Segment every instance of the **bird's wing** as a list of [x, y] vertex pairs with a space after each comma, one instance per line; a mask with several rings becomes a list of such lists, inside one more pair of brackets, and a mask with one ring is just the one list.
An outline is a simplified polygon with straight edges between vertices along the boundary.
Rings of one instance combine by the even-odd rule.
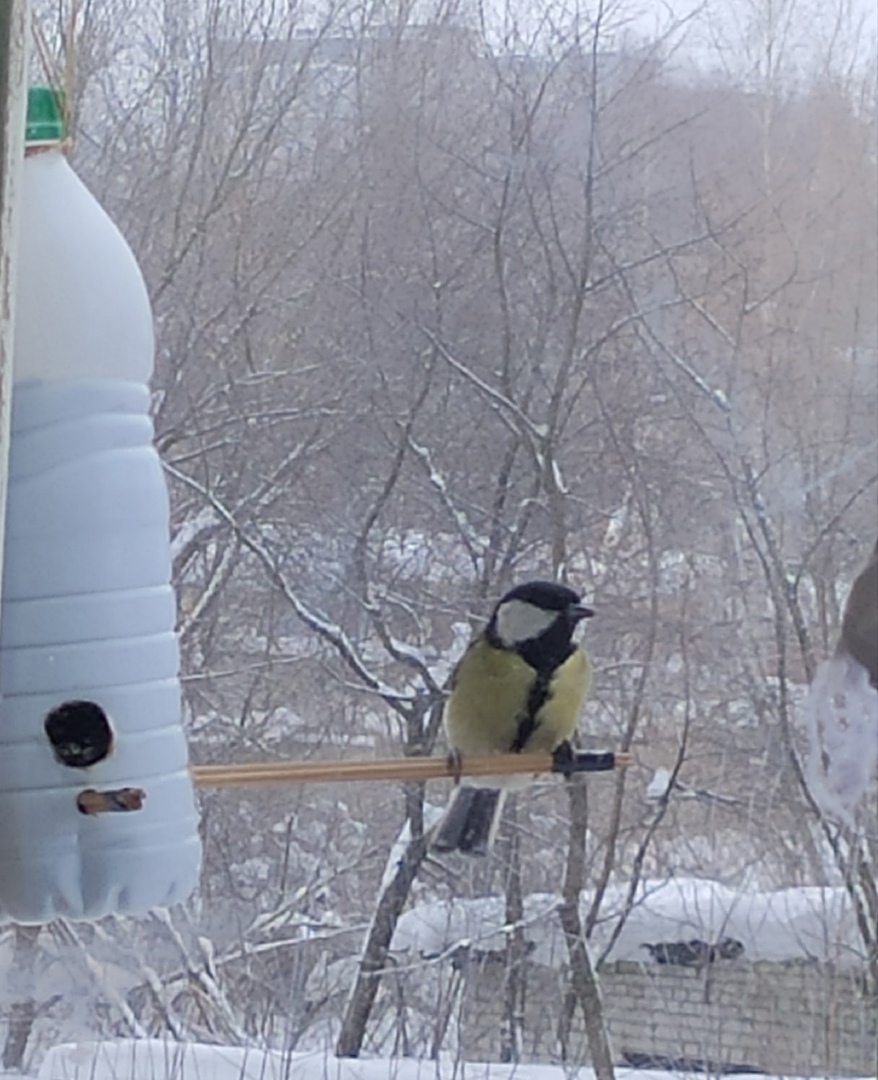
[[479, 638], [468, 648], [454, 674], [451, 693], [446, 704], [445, 724], [450, 744], [466, 756], [510, 751], [515, 739], [523, 703], [527, 701], [537, 673], [516, 653], [494, 648], [483, 638]]

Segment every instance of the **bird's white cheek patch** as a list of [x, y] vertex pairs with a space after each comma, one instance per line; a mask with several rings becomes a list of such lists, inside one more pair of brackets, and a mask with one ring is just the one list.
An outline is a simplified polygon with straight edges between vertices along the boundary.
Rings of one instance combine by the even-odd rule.
[[503, 643], [508, 646], [514, 646], [530, 639], [536, 638], [551, 626], [559, 612], [547, 611], [526, 602], [515, 599], [502, 604], [498, 610], [496, 623], [498, 635]]

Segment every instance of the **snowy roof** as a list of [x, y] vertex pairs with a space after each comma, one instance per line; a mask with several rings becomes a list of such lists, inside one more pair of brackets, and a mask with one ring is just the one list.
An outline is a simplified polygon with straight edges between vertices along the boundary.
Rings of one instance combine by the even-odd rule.
[[[744, 944], [744, 955], [748, 960], [829, 962], [845, 966], [858, 966], [865, 956], [850, 899], [842, 887], [802, 887], [771, 891], [733, 889], [715, 881], [690, 878], [674, 878], [664, 881], [644, 881], [638, 889], [636, 902], [608, 958], [612, 960], [648, 960], [643, 944], [697, 938], [713, 943], [724, 937], [735, 938]], [[485, 951], [504, 948], [504, 898], [495, 896], [474, 899], [422, 904], [402, 916], [392, 942], [394, 950], [436, 955], [465, 942]], [[525, 901], [525, 936], [537, 946], [532, 958], [537, 964], [558, 965], [568, 957], [556, 912], [560, 899], [553, 893], [531, 894]], [[591, 943], [597, 956], [604, 950], [624, 905], [627, 885], [608, 887], [602, 907], [602, 917], [594, 932]], [[582, 902], [583, 919], [592, 897], [586, 892]]]
[[[44, 1060], [37, 1080], [459, 1080], [462, 1075], [468, 1080], [570, 1080], [571, 1071], [557, 1066], [460, 1062], [448, 1057], [438, 1061], [404, 1058], [362, 1059], [337, 1059], [327, 1053], [284, 1053], [202, 1044], [182, 1044], [157, 1040], [121, 1040], [114, 1042], [89, 1042], [65, 1044], [51, 1050]], [[616, 1075], [619, 1080], [668, 1080], [668, 1072], [617, 1068]], [[593, 1070], [583, 1067], [574, 1071], [578, 1080], [594, 1080]]]

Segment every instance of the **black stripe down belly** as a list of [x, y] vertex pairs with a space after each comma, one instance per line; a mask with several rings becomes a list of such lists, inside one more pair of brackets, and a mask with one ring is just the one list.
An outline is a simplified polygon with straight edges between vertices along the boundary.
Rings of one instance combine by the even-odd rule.
[[551, 673], [537, 672], [529, 693], [525, 713], [519, 720], [515, 738], [510, 747], [511, 752], [519, 753], [523, 751], [539, 725], [538, 713], [550, 696], [550, 687]]

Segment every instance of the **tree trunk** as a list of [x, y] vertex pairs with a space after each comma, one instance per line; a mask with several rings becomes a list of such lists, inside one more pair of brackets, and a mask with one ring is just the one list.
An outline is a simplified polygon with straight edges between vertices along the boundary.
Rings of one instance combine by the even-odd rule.
[[27, 1045], [37, 1014], [37, 1007], [34, 998], [34, 972], [37, 942], [41, 927], [15, 926], [12, 963], [8, 976], [9, 988], [20, 995], [20, 999], [9, 1007], [7, 1032], [2, 1053], [2, 1066], [4, 1070], [22, 1070]]
[[340, 1057], [357, 1057], [362, 1049], [366, 1026], [380, 983], [393, 933], [400, 915], [408, 897], [411, 886], [426, 855], [427, 847], [426, 837], [420, 836], [410, 842], [398, 864], [395, 873], [380, 896], [370, 925], [357, 976], [348, 1001], [336, 1046], [336, 1055]]
[[582, 1011], [592, 1064], [597, 1080], [615, 1080], [612, 1052], [604, 1018], [602, 1000], [597, 977], [591, 962], [579, 912], [579, 898], [584, 883], [587, 812], [586, 790], [584, 778], [573, 778], [568, 789], [571, 816], [570, 837], [561, 904], [559, 915], [568, 950], [570, 970], [570, 986]]
[[524, 1021], [524, 1009], [526, 974], [526, 947], [522, 922], [524, 917], [520, 865], [519, 835], [516, 816], [516, 799], [514, 794], [507, 804], [504, 826], [508, 836], [508, 868], [506, 879], [505, 921], [507, 926], [513, 928], [507, 932], [504, 984], [504, 1006], [500, 1045], [500, 1061], [506, 1063], [518, 1062], [521, 1058], [522, 1029]]
[[7, 1033], [2, 1054], [2, 1065], [4, 1070], [22, 1070], [26, 1048], [36, 1015], [36, 1007], [34, 999], [21, 1002], [16, 1002], [10, 1006], [8, 1016]]

